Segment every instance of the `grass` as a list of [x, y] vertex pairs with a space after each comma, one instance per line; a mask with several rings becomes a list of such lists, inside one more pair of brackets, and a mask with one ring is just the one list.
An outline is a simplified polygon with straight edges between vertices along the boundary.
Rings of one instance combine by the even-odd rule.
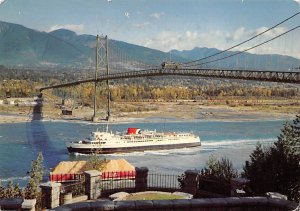
[[139, 194], [129, 195], [123, 200], [167, 200], [180, 199], [184, 199], [184, 197], [182, 196], [170, 194], [153, 193], [145, 193], [143, 194]]

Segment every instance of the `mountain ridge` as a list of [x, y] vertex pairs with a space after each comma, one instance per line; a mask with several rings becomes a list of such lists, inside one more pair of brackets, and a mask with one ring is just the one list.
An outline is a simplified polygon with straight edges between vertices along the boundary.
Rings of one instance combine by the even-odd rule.
[[[95, 50], [96, 36], [86, 34], [78, 35], [73, 31], [66, 29], [59, 29], [49, 32], [42, 32], [22, 26], [23, 25], [0, 21], [0, 64], [9, 67], [38, 67], [73, 68], [94, 67]], [[122, 62], [117, 53], [127, 56], [129, 61], [140, 61], [152, 65], [159, 65], [171, 55], [173, 61], [183, 63], [212, 55], [221, 51], [215, 48], [200, 47], [196, 47], [191, 50], [184, 50], [180, 51], [176, 50], [165, 52], [117, 40], [109, 40], [110, 52], [114, 57], [115, 63]], [[270, 65], [257, 67], [262, 70], [266, 69], [288, 71], [289, 68], [299, 65], [300, 60], [289, 56], [277, 55], [263, 55], [244, 53], [239, 56], [239, 65], [235, 59], [229, 59], [221, 63], [219, 67], [230, 69], [235, 67], [246, 68], [241, 65], [255, 66], [258, 60], [267, 61], [277, 61]], [[235, 53], [233, 50], [222, 54], [222, 57]], [[211, 67], [208, 63], [206, 66]], [[221, 57], [214, 57], [217, 59]]]

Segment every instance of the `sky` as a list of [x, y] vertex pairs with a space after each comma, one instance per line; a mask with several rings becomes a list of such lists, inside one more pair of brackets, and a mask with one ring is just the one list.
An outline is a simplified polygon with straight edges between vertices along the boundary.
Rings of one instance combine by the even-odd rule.
[[[2, 21], [20, 24], [33, 29], [47, 32], [61, 28], [69, 29], [79, 34], [106, 35], [110, 38], [164, 51], [166, 52], [173, 49], [180, 50], [188, 50], [198, 47], [225, 49], [246, 39], [276, 24], [299, 11], [300, 7], [300, 0], [0, 0], [0, 20]], [[293, 33], [290, 33], [289, 38], [282, 39], [275, 44], [270, 44], [257, 51], [272, 52], [293, 55], [300, 58], [300, 45], [296, 35], [300, 35], [299, 29]], [[300, 24], [300, 14], [290, 21], [272, 31], [256, 42], [256, 44], [264, 38], [270, 38], [288, 30]], [[255, 45], [250, 43], [246, 47]]]

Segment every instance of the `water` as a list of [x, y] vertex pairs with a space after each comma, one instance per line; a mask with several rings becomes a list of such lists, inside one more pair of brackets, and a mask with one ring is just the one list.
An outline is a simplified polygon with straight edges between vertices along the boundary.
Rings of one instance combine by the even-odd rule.
[[[258, 141], [264, 145], [269, 145], [276, 141], [284, 122], [283, 120], [278, 120], [274, 121], [229, 122], [200, 121], [196, 122], [151, 123], [141, 123], [113, 124], [109, 126], [109, 130], [116, 131], [124, 131], [129, 127], [138, 127], [142, 129], [146, 129], [162, 131], [191, 131], [200, 136], [202, 143], [201, 147], [170, 150], [151, 151], [104, 155], [100, 156], [104, 158], [111, 159], [124, 158], [137, 167], [147, 166], [152, 171], [166, 173], [171, 173], [180, 174], [189, 169], [201, 169], [205, 164], [211, 154], [221, 157], [226, 157], [232, 160], [235, 167], [241, 170], [245, 160], [249, 159], [249, 155], [253, 150]], [[67, 142], [77, 140], [89, 136], [90, 132], [99, 129], [103, 129], [107, 127], [101, 124], [83, 123], [51, 122], [42, 121], [31, 121], [33, 122], [10, 124], [0, 124], [0, 177], [2, 181], [13, 180], [21, 184], [25, 184], [28, 177], [26, 173], [30, 169], [32, 160], [36, 158], [38, 152], [42, 152], [44, 157], [44, 165], [47, 170], [54, 167], [60, 160], [73, 160], [88, 159], [89, 155], [82, 155], [76, 156], [68, 154], [65, 144]]]

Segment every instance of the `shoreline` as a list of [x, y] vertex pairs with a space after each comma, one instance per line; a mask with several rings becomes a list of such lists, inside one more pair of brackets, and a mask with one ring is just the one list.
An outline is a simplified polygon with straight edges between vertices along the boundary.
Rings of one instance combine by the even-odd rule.
[[[166, 112], [162, 111], [158, 112], [141, 112], [137, 113], [133, 112], [129, 113], [121, 113], [121, 114], [112, 116], [110, 120], [109, 119], [109, 124], [125, 124], [138, 122], [143, 123], [157, 123], [166, 122], [170, 123], [175, 122], [242, 122], [265, 121], [289, 121], [295, 118], [297, 113], [283, 113], [256, 111], [242, 110], [230, 108], [226, 108], [218, 106], [208, 106], [199, 110], [195, 110], [187, 114], [187, 112], [177, 111]], [[27, 115], [9, 112], [10, 113], [0, 112], [0, 124], [5, 124], [24, 123], [34, 121], [61, 122], [68, 122], [92, 124], [107, 124], [107, 120], [101, 120], [94, 122], [81, 115], [77, 116], [76, 114], [71, 116], [56, 116], [46, 115], [40, 120], [32, 120], [32, 114]]]

